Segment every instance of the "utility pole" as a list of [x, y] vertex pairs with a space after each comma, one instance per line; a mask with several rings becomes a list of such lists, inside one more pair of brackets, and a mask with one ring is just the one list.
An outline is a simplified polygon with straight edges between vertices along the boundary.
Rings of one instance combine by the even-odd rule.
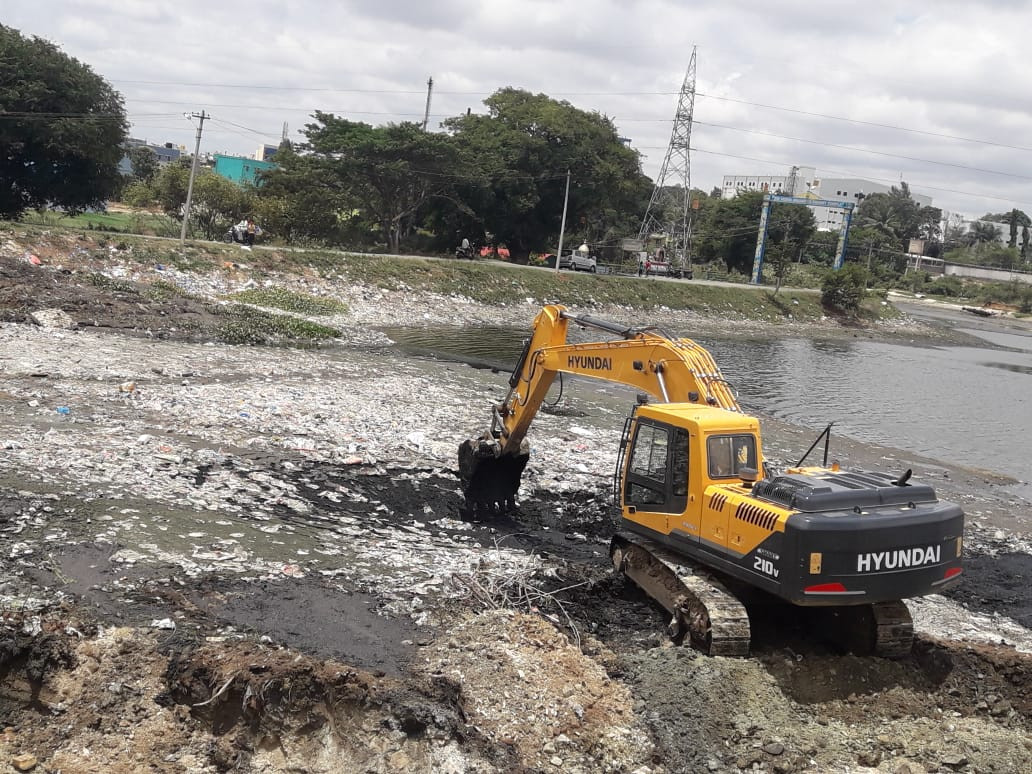
[[195, 150], [192, 163], [188, 186], [187, 196], [184, 209], [184, 213], [180, 239], [181, 243], [181, 247], [185, 246], [185, 241], [188, 224], [192, 195], [192, 191], [199, 160], [199, 151], [204, 121], [211, 117], [202, 110], [200, 114], [196, 113], [189, 114], [189, 118], [195, 118], [199, 119], [198, 129], [197, 127]]
[[424, 120], [422, 125], [422, 129], [425, 133], [427, 130], [432, 96], [433, 80], [431, 76], [428, 80], [427, 85], [428, 89], [424, 116]]
[[555, 271], [558, 275], [559, 269], [559, 265], [562, 252], [567, 211], [568, 198], [570, 183], [570, 171], [568, 170], [566, 174], [566, 184], [565, 188], [563, 212], [562, 213], [561, 228], [555, 264]]

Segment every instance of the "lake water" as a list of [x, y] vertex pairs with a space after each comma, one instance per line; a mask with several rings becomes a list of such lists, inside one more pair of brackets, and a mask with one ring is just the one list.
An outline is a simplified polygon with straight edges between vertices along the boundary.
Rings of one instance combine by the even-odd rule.
[[[807, 339], [695, 339], [710, 350], [726, 377], [735, 385], [742, 407], [817, 430], [834, 421], [836, 434], [898, 448], [933, 458], [1010, 475], [1027, 482], [1032, 478], [1032, 334], [975, 328], [966, 331], [986, 341], [986, 346], [919, 346], [863, 340], [816, 341]], [[498, 326], [438, 329], [385, 329], [385, 333], [407, 352], [511, 371], [529, 331]]]

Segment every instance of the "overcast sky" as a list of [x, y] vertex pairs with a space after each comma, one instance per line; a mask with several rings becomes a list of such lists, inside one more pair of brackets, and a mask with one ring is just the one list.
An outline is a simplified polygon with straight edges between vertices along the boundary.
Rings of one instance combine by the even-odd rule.
[[726, 174], [785, 174], [791, 165], [815, 166], [820, 177], [859, 177], [896, 184], [902, 178], [945, 210], [972, 216], [1018, 208], [1032, 212], [1032, 1], [986, 0], [980, 2], [877, 0], [856, 3], [626, 0], [397, 0], [162, 2], [154, 0], [0, 0], [0, 23], [52, 41], [105, 77], [124, 95], [134, 137], [193, 146], [195, 127], [182, 114], [204, 108], [215, 120], [205, 124], [202, 151], [250, 154], [263, 142], [277, 143], [286, 122], [295, 141], [313, 109], [372, 123], [423, 119], [427, 78], [434, 80], [430, 127], [466, 110], [484, 111], [482, 100], [500, 87], [513, 86], [567, 100], [579, 108], [607, 114], [642, 155], [644, 172], [655, 179], [666, 153], [677, 99], [695, 45], [698, 52], [691, 164], [692, 185], [709, 190]]

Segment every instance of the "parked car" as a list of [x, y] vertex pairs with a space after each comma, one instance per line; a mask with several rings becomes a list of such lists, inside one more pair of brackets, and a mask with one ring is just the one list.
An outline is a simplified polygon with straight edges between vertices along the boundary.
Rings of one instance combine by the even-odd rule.
[[597, 260], [595, 256], [575, 251], [561, 257], [559, 261], [559, 268], [564, 269], [581, 270], [593, 273], [597, 272]]
[[652, 260], [647, 270], [650, 275], [675, 277], [679, 279], [683, 278], [692, 279], [693, 275], [693, 271], [673, 266], [668, 262]]

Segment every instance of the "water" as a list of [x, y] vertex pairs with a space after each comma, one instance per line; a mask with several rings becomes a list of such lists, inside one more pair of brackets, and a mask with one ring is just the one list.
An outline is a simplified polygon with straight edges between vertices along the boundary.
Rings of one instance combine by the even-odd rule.
[[[965, 331], [986, 341], [986, 346], [923, 347], [863, 340], [816, 341], [807, 339], [696, 339], [710, 350], [726, 377], [736, 386], [743, 408], [816, 429], [835, 421], [835, 434], [898, 448], [935, 459], [1010, 475], [1027, 482], [1032, 474], [1032, 335], [979, 328]], [[408, 352], [511, 371], [529, 331], [499, 327], [436, 329], [388, 329], [384, 332]]]

